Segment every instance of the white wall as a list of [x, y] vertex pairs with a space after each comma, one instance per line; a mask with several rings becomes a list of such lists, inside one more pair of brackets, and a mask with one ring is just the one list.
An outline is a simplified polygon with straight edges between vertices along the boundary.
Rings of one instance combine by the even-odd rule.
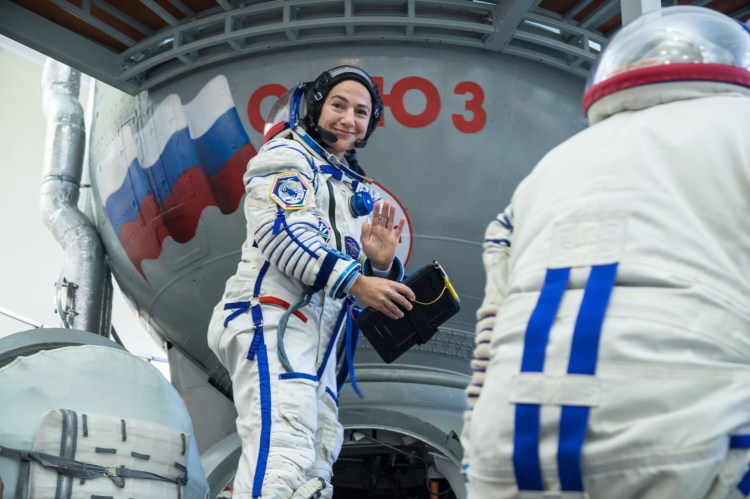
[[[64, 256], [63, 250], [41, 220], [39, 205], [46, 125], [42, 109], [41, 76], [46, 57], [0, 35], [0, 159], [0, 274], [0, 337], [33, 328], [2, 313], [2, 309], [48, 327], [59, 327], [60, 323], [54, 311], [54, 284], [63, 268]], [[113, 324], [124, 344], [133, 353], [165, 359], [167, 354], [150, 337], [131, 313], [119, 291], [115, 288], [115, 301], [113, 311]], [[90, 77], [83, 76], [81, 85], [80, 100], [85, 109], [90, 88]], [[165, 374], [168, 370], [165, 363], [154, 362]]]

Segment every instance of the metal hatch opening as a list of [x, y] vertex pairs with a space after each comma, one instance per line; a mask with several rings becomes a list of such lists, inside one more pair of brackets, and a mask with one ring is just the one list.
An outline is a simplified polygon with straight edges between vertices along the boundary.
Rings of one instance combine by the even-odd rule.
[[333, 476], [334, 495], [335, 499], [459, 499], [463, 497], [462, 491], [457, 494], [450, 485], [458, 480], [463, 487], [463, 479], [456, 464], [445, 455], [443, 451], [413, 436], [391, 430], [372, 428], [346, 428], [344, 442], [339, 458], [334, 465]]

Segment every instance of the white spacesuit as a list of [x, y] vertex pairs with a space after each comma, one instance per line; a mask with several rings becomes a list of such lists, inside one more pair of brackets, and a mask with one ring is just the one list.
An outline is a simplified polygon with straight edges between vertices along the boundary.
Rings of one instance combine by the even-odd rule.
[[509, 207], [488, 226], [485, 239], [486, 295], [478, 314], [474, 371], [462, 438], [465, 448], [465, 468], [473, 498], [547, 497], [623, 499], [683, 499], [745, 497], [750, 491], [750, 220], [750, 36], [739, 23], [717, 12], [697, 7], [668, 7], [636, 19], [613, 38], [593, 73], [582, 102], [591, 126], [548, 153], [516, 190]]
[[[237, 273], [228, 281], [221, 301], [215, 308], [208, 334], [208, 344], [232, 376], [234, 401], [238, 411], [237, 425], [243, 448], [234, 486], [235, 499], [332, 497], [331, 469], [342, 445], [343, 431], [337, 417], [336, 342], [344, 342], [351, 354], [353, 327], [351, 313], [352, 300], [347, 294], [358, 275], [373, 271], [361, 248], [360, 231], [373, 206], [372, 194], [366, 185], [368, 180], [324, 150], [312, 136], [318, 116], [307, 118], [313, 103], [306, 101], [318, 80], [297, 86], [277, 101], [267, 120], [265, 143], [249, 164], [244, 178], [247, 194], [245, 204], [248, 234]], [[367, 74], [355, 67], [329, 69], [329, 79], [318, 100], [338, 82], [350, 78], [362, 82], [371, 94], [374, 111], [365, 141], [376, 125], [382, 109], [377, 90]], [[374, 274], [400, 279], [404, 270], [397, 258], [390, 270]]]

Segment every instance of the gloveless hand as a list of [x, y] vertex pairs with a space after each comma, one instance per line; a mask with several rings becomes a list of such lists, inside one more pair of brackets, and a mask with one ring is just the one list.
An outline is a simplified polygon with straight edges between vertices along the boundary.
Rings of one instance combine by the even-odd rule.
[[390, 318], [395, 319], [399, 319], [405, 315], [399, 307], [409, 311], [413, 308], [411, 302], [416, 298], [411, 288], [402, 283], [378, 277], [359, 275], [352, 286], [349, 292], [357, 297], [358, 301], [360, 301], [370, 308], [381, 312]]
[[396, 253], [396, 248], [405, 225], [405, 220], [403, 216], [397, 225], [394, 224], [396, 213], [396, 206], [387, 201], [382, 203], [379, 201], [374, 204], [372, 215], [372, 223], [365, 222], [362, 226], [361, 240], [364, 253], [377, 270], [385, 270], [391, 265]]

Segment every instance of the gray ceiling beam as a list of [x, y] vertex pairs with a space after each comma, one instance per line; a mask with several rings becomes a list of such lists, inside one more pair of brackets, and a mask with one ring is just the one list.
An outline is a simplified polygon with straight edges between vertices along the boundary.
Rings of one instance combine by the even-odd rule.
[[[271, 43], [263, 42], [248, 45], [240, 52], [227, 52], [198, 59], [191, 67], [185, 66], [168, 69], [156, 75], [151, 76], [141, 84], [140, 90], [145, 90], [187, 73], [205, 65], [216, 64], [229, 59], [240, 56], [246, 56], [271, 50], [286, 49], [308, 45], [330, 43], [339, 43], [343, 41], [353, 41], [352, 39], [344, 36], [326, 35], [317, 35], [303, 38], [294, 42], [288, 41]], [[478, 40], [471, 40], [460, 38], [419, 36], [419, 42], [448, 44], [478, 49], [483, 49], [483, 44]], [[405, 36], [391, 33], [376, 33], [357, 37], [354, 41], [361, 42], [375, 41], [380, 42], [398, 42], [409, 41]]]
[[514, 32], [523, 19], [526, 13], [531, 9], [537, 6], [540, 0], [508, 0], [497, 4], [494, 9], [493, 18], [494, 32], [485, 39], [485, 48], [496, 51], [499, 51], [509, 44]]
[[597, 55], [585, 49], [548, 37], [519, 30], [514, 34], [514, 38], [522, 41], [550, 48], [572, 56], [586, 60], [593, 61]]
[[121, 80], [117, 77], [120, 67], [118, 54], [54, 23], [12, 2], [2, 1], [0, 5], [0, 34], [6, 36], [91, 77], [134, 96], [141, 88], [130, 82]]
[[229, 1], [225, 0], [215, 0], [220, 7], [225, 11], [229, 11], [234, 9], [234, 7]]
[[[231, 17], [225, 17], [224, 30], [227, 35], [228, 34], [238, 29], [237, 21]], [[233, 39], [228, 41], [228, 43], [233, 50], [239, 52], [244, 48], [244, 40], [240, 39]]]
[[591, 31], [558, 19], [549, 17], [533, 12], [529, 12], [525, 17], [525, 19], [531, 21], [550, 26], [559, 29], [564, 34], [571, 34], [589, 38], [591, 40], [605, 46], [608, 41], [606, 37], [599, 33], [594, 31]]
[[[416, 19], [416, 5], [415, 0], [408, 0], [407, 5], [407, 18], [411, 20]], [[407, 37], [413, 36], [414, 32], [414, 27], [413, 23], [409, 23], [406, 27], [406, 31], [405, 32]]]
[[148, 8], [157, 15], [168, 24], [171, 26], [174, 26], [178, 24], [178, 20], [167, 11], [159, 5], [153, 0], [140, 0], [141, 3]]
[[154, 31], [146, 26], [137, 21], [113, 6], [102, 0], [93, 0], [92, 5], [106, 12], [115, 18], [128, 25], [132, 28], [146, 36], [153, 35]]
[[346, 22], [345, 25], [346, 34], [349, 36], [354, 36], [354, 27], [352, 22], [353, 18], [352, 0], [344, 0], [344, 18]]
[[620, 4], [620, 0], [607, 0], [579, 23], [580, 27], [588, 29], [594, 29], [601, 24], [606, 21], [619, 12]]
[[180, 0], [167, 0], [169, 4], [170, 4], [179, 10], [185, 16], [189, 18], [193, 17], [196, 13]]
[[80, 19], [123, 44], [129, 47], [133, 45], [136, 41], [118, 31], [91, 15], [90, 10], [90, 1], [83, 2], [84, 9], [79, 8], [70, 3], [60, 0], [49, 0], [56, 6], [74, 16]]
[[[291, 10], [291, 6], [287, 5], [283, 7], [282, 14], [282, 23], [287, 26], [291, 23], [292, 19]], [[289, 41], [296, 41], [297, 37], [297, 32], [291, 29], [287, 29], [283, 31]], [[229, 33], [226, 34], [229, 35]]]
[[[590, 40], [604, 47], [608, 40], [600, 34], [580, 28], [573, 24], [567, 23], [559, 18], [535, 13], [528, 13], [524, 22], [516, 31], [513, 38], [520, 41], [553, 49], [561, 53], [561, 58], [570, 66], [566, 69], [577, 74], [577, 71], [587, 71], [580, 66], [587, 62], [593, 64], [600, 52], [590, 47]], [[559, 30], [559, 34], [551, 33], [539, 27], [544, 26]]]
[[576, 4], [569, 9], [565, 14], [565, 20], [572, 21], [574, 17], [578, 15], [582, 10], [590, 4], [591, 0], [579, 0]]
[[588, 74], [588, 70], [580, 68], [572, 67], [565, 61], [557, 58], [528, 49], [517, 47], [511, 45], [506, 48], [505, 53], [544, 63], [545, 64], [585, 78]]
[[[134, 55], [145, 52], [157, 44], [152, 39], [137, 45], [123, 53], [123, 69], [119, 76], [120, 79], [127, 80], [153, 67], [184, 54], [217, 45], [227, 44], [232, 40], [269, 35], [276, 33], [285, 33], [289, 31], [310, 30], [318, 28], [343, 27], [347, 21], [341, 17], [321, 19], [293, 20], [287, 23], [281, 22], [256, 27], [240, 29], [230, 34], [224, 33], [180, 45], [160, 53], [137, 62], [128, 62]], [[403, 26], [405, 22], [413, 22], [415, 27], [440, 29], [448, 31], [462, 31], [473, 34], [480, 33], [492, 34], [491, 25], [479, 25], [475, 23], [429, 18], [421, 18], [411, 21], [402, 17], [380, 16], [362, 16], [355, 19], [358, 26]], [[180, 31], [186, 29], [195, 30], [195, 23], [160, 33], [159, 41], [180, 36]], [[342, 35], [335, 40], [360, 40], [360, 36], [348, 37]], [[425, 40], [425, 36], [420, 34], [419, 40]], [[390, 35], [387, 31], [379, 36]], [[302, 38], [298, 38], [294, 42], [301, 42]], [[400, 38], [407, 40], [405, 35]]]
[[[269, 13], [280, 12], [284, 9], [309, 8], [316, 6], [339, 6], [343, 4], [342, 0], [274, 0], [266, 2], [253, 4], [228, 11], [212, 14], [175, 28], [159, 31], [157, 39], [145, 40], [124, 52], [123, 59], [127, 59], [130, 55], [140, 52], [146, 53], [149, 45], [155, 46], [167, 38], [176, 36], [176, 30], [198, 29], [223, 22], [226, 17], [242, 18]], [[449, 7], [474, 10], [478, 12], [491, 12], [494, 6], [468, 3], [464, 0], [410, 0], [424, 6]], [[403, 16], [361, 16], [356, 19], [359, 24], [361, 19], [367, 24], [373, 24], [368, 20], [374, 18], [380, 19], [385, 18], [401, 19], [405, 18], [407, 14]], [[356, 6], [370, 4], [375, 6], [381, 3], [377, 0], [356, 0]], [[471, 25], [480, 27], [480, 31], [486, 31], [488, 24], [470, 23]], [[140, 0], [144, 3], [149, 2], [153, 4], [153, 0]], [[289, 15], [287, 20], [294, 21], [293, 16]], [[540, 0], [523, 0], [527, 2], [537, 2]], [[420, 19], [433, 19], [425, 17]]]

